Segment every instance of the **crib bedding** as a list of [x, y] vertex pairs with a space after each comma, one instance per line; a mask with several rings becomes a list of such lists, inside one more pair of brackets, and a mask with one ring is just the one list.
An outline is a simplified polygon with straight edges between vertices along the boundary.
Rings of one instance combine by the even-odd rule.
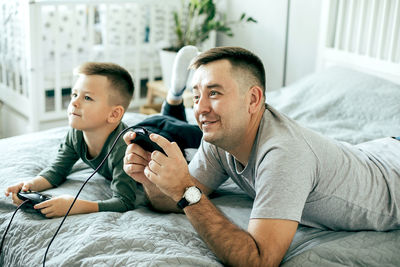
[[[137, 201], [137, 209], [125, 213], [105, 212], [90, 214], [75, 215], [68, 217], [49, 250], [46, 262], [48, 266], [223, 266], [201, 239], [183, 214], [160, 214], [149, 209], [141, 192]], [[339, 140], [356, 143], [390, 135], [400, 135], [400, 86], [368, 75], [340, 68], [333, 68], [310, 76], [292, 86], [276, 91], [267, 93], [267, 102], [308, 127]], [[400, 231], [382, 232], [336, 232], [299, 226], [293, 241], [283, 261], [281, 266], [395, 266], [400, 264]], [[8, 185], [31, 178], [48, 165], [57, 153], [57, 148], [67, 131], [67, 126], [44, 131], [0, 140], [0, 191], [3, 192]], [[62, 219], [47, 219], [34, 211], [24, 210], [17, 213], [7, 236], [0, 260], [0, 266], [37, 266], [41, 264], [47, 246]], [[247, 228], [252, 202], [240, 189], [228, 181], [216, 192], [212, 194], [211, 199], [230, 219], [242, 228]], [[53, 195], [66, 194], [75, 195], [83, 181], [90, 175], [91, 171], [83, 162], [78, 162], [74, 167], [68, 180], [62, 186], [46, 191]], [[111, 195], [108, 182], [99, 175], [95, 175], [82, 192], [81, 198], [93, 200], [108, 199]], [[3, 233], [15, 208], [7, 197], [0, 194], [0, 233]], [[126, 114], [125, 121], [130, 125], [143, 120], [146, 115]]]

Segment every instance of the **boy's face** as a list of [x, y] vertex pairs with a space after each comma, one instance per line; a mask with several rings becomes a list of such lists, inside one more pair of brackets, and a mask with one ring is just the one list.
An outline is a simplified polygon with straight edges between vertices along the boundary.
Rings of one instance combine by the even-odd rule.
[[73, 128], [84, 131], [91, 131], [99, 129], [106, 125], [113, 108], [109, 103], [109, 90], [108, 88], [110, 85], [107, 77], [98, 75], [84, 75], [80, 74], [72, 90], [71, 96], [71, 100], [68, 107], [68, 117], [70, 126]]

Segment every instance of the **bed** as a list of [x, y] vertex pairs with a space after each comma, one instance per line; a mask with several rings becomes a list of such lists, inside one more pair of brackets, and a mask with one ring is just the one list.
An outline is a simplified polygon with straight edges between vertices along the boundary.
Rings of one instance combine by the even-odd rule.
[[[400, 136], [400, 43], [397, 31], [391, 31], [400, 23], [397, 19], [399, 12], [399, 1], [351, 1], [324, 1], [324, 26], [322, 37], [318, 71], [289, 86], [273, 92], [267, 92], [267, 102], [307, 127], [336, 139], [354, 144], [385, 136]], [[201, 239], [183, 214], [160, 214], [149, 209], [142, 194], [137, 201], [137, 209], [125, 213], [107, 212], [69, 216], [54, 241], [47, 255], [46, 266], [223, 266]], [[362, 231], [358, 232], [336, 232], [306, 227], [300, 225], [292, 243], [282, 262], [282, 266], [400, 266], [400, 230], [385, 232]], [[56, 154], [58, 146], [66, 133], [67, 126], [0, 140], [0, 192], [4, 191], [7, 186], [32, 177], [49, 164]], [[0, 261], [1, 266], [40, 266], [47, 246], [62, 219], [45, 219], [34, 211], [24, 210], [17, 213], [6, 239]], [[212, 202], [236, 224], [246, 230], [253, 201], [229, 181], [211, 195]], [[378, 53], [379, 42], [373, 37], [370, 52], [365, 49], [368, 45], [354, 37], [351, 41], [346, 41], [346, 36], [359, 36], [355, 30], [349, 35], [340, 20], [359, 14], [353, 21], [355, 29], [362, 25], [366, 25], [371, 12], [376, 9], [378, 14], [387, 11], [387, 16], [372, 16], [378, 22], [387, 17], [391, 18], [385, 35], [388, 52]], [[66, 183], [59, 187], [46, 191], [51, 194], [76, 194], [80, 186], [92, 171], [81, 162], [74, 167]], [[91, 200], [105, 199], [111, 196], [108, 182], [96, 174], [81, 193], [81, 197]], [[15, 209], [8, 198], [0, 194], [0, 233], [3, 233]], [[130, 125], [142, 121], [147, 115], [127, 112], [123, 120]], [[361, 40], [368, 39], [369, 34], [361, 34]], [[358, 48], [352, 41], [365, 44]], [[191, 123], [193, 119], [191, 111], [187, 110]], [[378, 36], [380, 27], [374, 27]], [[362, 11], [361, 15], [356, 10]]]

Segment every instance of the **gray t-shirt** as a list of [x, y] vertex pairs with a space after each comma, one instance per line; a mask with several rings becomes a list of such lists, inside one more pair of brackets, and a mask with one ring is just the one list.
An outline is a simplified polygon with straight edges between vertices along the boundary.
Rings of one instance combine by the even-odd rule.
[[400, 142], [390, 137], [360, 144], [355, 146], [333, 140], [303, 127], [271, 107], [267, 106], [256, 137], [248, 163], [245, 167], [229, 153], [209, 143], [203, 141], [197, 153], [189, 166], [190, 173], [203, 184], [211, 188], [215, 189], [229, 177], [250, 196], [255, 199], [250, 218], [270, 218], [294, 220], [302, 224], [323, 229], [342, 230], [383, 230], [400, 229]]

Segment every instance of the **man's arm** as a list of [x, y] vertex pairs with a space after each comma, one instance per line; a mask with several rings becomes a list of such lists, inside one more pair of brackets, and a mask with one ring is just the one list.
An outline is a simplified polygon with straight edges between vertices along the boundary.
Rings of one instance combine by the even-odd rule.
[[[182, 213], [183, 211], [177, 206], [177, 202], [172, 199], [168, 196], [161, 192], [156, 185], [152, 183], [148, 183], [147, 185], [143, 185], [144, 189], [145, 189], [146, 195], [152, 206], [155, 210], [162, 212], [171, 212]], [[196, 180], [192, 179], [193, 183], [206, 195], [210, 194], [213, 191]]]
[[184, 211], [193, 226], [202, 238], [224, 264], [231, 266], [278, 266], [282, 260], [292, 240], [298, 226], [297, 222], [288, 220], [270, 219], [251, 219], [248, 226], [248, 231], [243, 230], [238, 227], [229, 221], [204, 195], [199, 203], [186, 207]]
[[[251, 219], [247, 231], [241, 229], [229, 221], [208, 199], [205, 195], [202, 195], [201, 200], [195, 204], [184, 208], [184, 212], [198, 233], [208, 245], [225, 264], [235, 266], [278, 266], [286, 252], [292, 240], [298, 225], [296, 221], [273, 219]], [[190, 174], [185, 160], [176, 143], [171, 143], [163, 137], [153, 134], [149, 137], [164, 149], [168, 156], [156, 151], [151, 154], [151, 159], [145, 168], [144, 173], [148, 180], [152, 182], [160, 191], [171, 198], [176, 203], [181, 199], [186, 188], [194, 185], [195, 180]]]

